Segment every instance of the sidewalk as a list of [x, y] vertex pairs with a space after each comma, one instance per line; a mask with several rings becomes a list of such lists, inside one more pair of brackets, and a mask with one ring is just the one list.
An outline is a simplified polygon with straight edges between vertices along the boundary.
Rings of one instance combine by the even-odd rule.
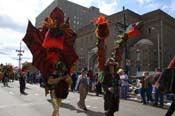
[[[138, 96], [133, 94], [129, 94], [129, 96], [127, 100], [135, 102], [141, 103], [141, 99], [139, 95]], [[163, 109], [168, 109], [171, 104], [171, 101], [165, 100]], [[92, 96], [96, 96], [95, 92], [88, 92], [88, 95]], [[162, 107], [154, 106], [151, 104], [146, 104], [153, 107], [161, 108]], [[101, 94], [97, 97], [103, 97], [103, 95]], [[122, 100], [122, 99], [121, 98], [121, 100]]]
[[[141, 103], [141, 97], [139, 95], [129, 94], [129, 96], [128, 100]], [[167, 100], [165, 100], [164, 103], [164, 107], [162, 108], [167, 109], [168, 109], [171, 104], [171, 101]], [[146, 104], [154, 107], [159, 107], [157, 106], [153, 106], [153, 105], [149, 103], [150, 104]]]

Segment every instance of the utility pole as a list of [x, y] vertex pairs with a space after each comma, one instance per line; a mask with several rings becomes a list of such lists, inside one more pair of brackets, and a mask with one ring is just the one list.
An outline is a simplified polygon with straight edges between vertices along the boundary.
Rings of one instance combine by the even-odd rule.
[[[127, 62], [128, 58], [128, 54], [127, 43], [125, 45], [125, 50], [124, 54], [125, 52], [124, 57], [124, 65], [126, 73], [128, 74], [128, 66], [126, 62]], [[125, 7], [123, 5], [123, 19], [124, 29], [124, 33], [126, 29], [126, 22], [125, 11]]]
[[158, 31], [157, 35], [158, 33], [157, 38], [157, 42], [158, 46], [157, 50], [158, 54], [158, 64], [157, 68], [161, 69], [162, 70], [161, 62], [160, 51], [160, 36]]
[[163, 44], [164, 46], [163, 42], [164, 44], [163, 40], [164, 42], [163, 35], [163, 21], [161, 17], [160, 24], [160, 30], [161, 28], [160, 33], [160, 47], [159, 45], [160, 49], [159, 47], [160, 51], [159, 50], [160, 54], [160, 67], [162, 71], [164, 68], [164, 51]]
[[24, 50], [21, 49], [21, 45], [22, 43], [20, 41], [20, 46], [19, 50], [16, 50], [16, 52], [18, 52], [17, 56], [19, 56], [19, 60], [18, 58], [19, 62], [19, 69], [21, 72], [21, 62], [22, 58], [21, 60], [22, 53], [24, 53]]
[[151, 30], [149, 31], [154, 30], [155, 30], [157, 34], [157, 68], [162, 69], [161, 63], [161, 59], [160, 48], [161, 44], [159, 43], [161, 43], [160, 39], [162, 39], [160, 37], [161, 35], [158, 28], [154, 27], [148, 28]]

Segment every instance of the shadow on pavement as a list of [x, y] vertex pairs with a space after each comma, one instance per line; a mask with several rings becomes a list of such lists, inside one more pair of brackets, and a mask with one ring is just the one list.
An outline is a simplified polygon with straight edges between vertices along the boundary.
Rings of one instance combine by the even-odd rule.
[[15, 87], [13, 87], [8, 85], [6, 86], [0, 86], [2, 87], [13, 88]]
[[[86, 116], [103, 116], [104, 114], [105, 113], [93, 111], [88, 109], [88, 111], [85, 111], [81, 109], [78, 109], [74, 106], [70, 104], [66, 103], [61, 103], [61, 106], [60, 107], [72, 110], [72, 111], [75, 110], [78, 112], [76, 113], [84, 113], [88, 115]], [[46, 100], [51, 103], [51, 100], [49, 99]]]
[[88, 109], [88, 111], [83, 111], [85, 110], [78, 109], [72, 105], [71, 104], [63, 103], [62, 102], [61, 107], [66, 108], [72, 110], [76, 110], [78, 114], [79, 113], [86, 113], [87, 115], [88, 116], [103, 116], [104, 114], [105, 113], [93, 111]]
[[99, 97], [104, 97], [102, 96], [104, 95], [100, 94], [97, 96], [96, 94], [88, 93], [88, 96], [92, 96]]
[[31, 90], [31, 88], [27, 87], [25, 89]]

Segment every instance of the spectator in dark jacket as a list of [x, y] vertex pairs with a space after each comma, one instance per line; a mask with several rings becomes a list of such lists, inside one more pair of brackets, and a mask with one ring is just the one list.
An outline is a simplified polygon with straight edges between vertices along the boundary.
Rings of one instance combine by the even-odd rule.
[[20, 72], [19, 82], [20, 86], [20, 93], [23, 95], [27, 95], [27, 93], [25, 93], [26, 84], [25, 79], [25, 73], [24, 72]]

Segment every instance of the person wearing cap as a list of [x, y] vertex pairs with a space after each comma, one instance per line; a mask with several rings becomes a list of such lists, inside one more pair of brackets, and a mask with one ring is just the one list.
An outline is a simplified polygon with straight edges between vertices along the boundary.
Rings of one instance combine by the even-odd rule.
[[125, 73], [123, 69], [120, 69], [117, 71], [120, 76], [121, 84], [121, 98], [122, 98], [126, 100], [127, 99], [128, 87], [128, 75], [126, 74]]
[[81, 73], [78, 78], [76, 86], [76, 91], [78, 88], [80, 95], [80, 96], [79, 100], [77, 104], [79, 108], [84, 110], [87, 111], [87, 108], [85, 104], [85, 100], [88, 93], [89, 83], [88, 77], [87, 74], [87, 69], [85, 68], [84, 67], [81, 71]]
[[103, 74], [104, 74], [104, 78], [102, 82], [102, 86], [104, 91], [104, 104], [105, 116], [114, 116], [114, 113], [119, 110], [119, 82], [120, 78], [119, 76], [116, 72], [116, 70], [119, 66], [117, 62], [113, 58], [109, 58], [106, 63], [106, 64]]

